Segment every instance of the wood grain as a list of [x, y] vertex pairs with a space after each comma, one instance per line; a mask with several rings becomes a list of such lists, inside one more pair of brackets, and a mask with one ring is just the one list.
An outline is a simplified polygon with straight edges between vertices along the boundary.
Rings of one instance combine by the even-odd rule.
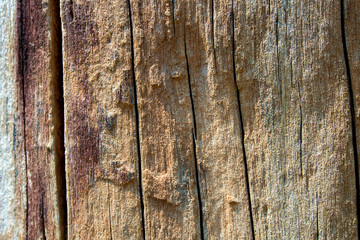
[[187, 1], [185, 22], [186, 40], [186, 52], [188, 60], [189, 75], [194, 107], [194, 116], [196, 120], [196, 150], [199, 174], [204, 220], [204, 239], [253, 239], [252, 228], [245, 163], [245, 158], [243, 154], [241, 119], [234, 71], [233, 46], [233, 7], [231, 1], [207, 1], [201, 2]]
[[46, 1], [38, 0], [34, 1], [20, 1], [18, 15], [21, 22], [20, 28], [19, 39], [21, 46], [21, 55], [19, 63], [19, 75], [22, 83], [24, 115], [24, 149], [26, 156], [27, 190], [26, 239], [64, 239], [64, 217], [62, 203], [63, 197], [60, 192], [62, 187], [59, 183], [62, 174], [58, 170], [60, 162], [64, 160], [62, 155], [64, 151], [61, 140], [62, 122], [59, 112], [59, 84], [61, 72], [61, 66], [59, 62], [61, 54], [58, 44], [58, 37], [59, 25], [55, 21], [54, 16], [59, 13], [54, 1]]
[[25, 239], [26, 233], [26, 175], [24, 147], [23, 122], [23, 107], [21, 95], [20, 78], [17, 77], [19, 52], [19, 43], [17, 40], [17, 2], [12, 0], [10, 1], [2, 1], [0, 4], [0, 40], [1, 44], [0, 53], [0, 239]]
[[237, 1], [235, 11], [236, 70], [244, 122], [245, 138], [245, 150], [247, 155], [251, 197], [254, 216], [255, 239], [314, 239], [353, 239], [357, 237], [357, 231], [355, 170], [348, 82], [346, 72], [342, 40], [340, 1], [273, 1], [269, 2], [255, 1], [248, 3]]
[[137, 90], [137, 103], [139, 115], [139, 125], [141, 160], [144, 202], [145, 224], [146, 239], [197, 239], [201, 238], [200, 219], [200, 212], [199, 208], [193, 140], [194, 129], [190, 93], [188, 84], [184, 40], [184, 11], [186, 10], [182, 4], [174, 6], [172, 1], [131, 1], [131, 15], [133, 26], [133, 41], [135, 78]]
[[68, 238], [73, 239], [141, 239], [143, 234], [142, 225], [137, 144], [134, 89], [132, 71], [131, 40], [129, 9], [126, 1], [99, 1], [65, 0], [61, 2], [63, 36], [65, 123], [65, 137], [68, 211]]
[[360, 214], [360, 187], [359, 170], [360, 140], [360, 57], [359, 53], [360, 45], [360, 37], [358, 33], [360, 30], [360, 3], [357, 1], [349, 0], [341, 1], [342, 7], [342, 31], [344, 54], [347, 71], [347, 76], [350, 89], [350, 104], [352, 112], [352, 119], [353, 141], [355, 157], [355, 163], [357, 191], [357, 200], [358, 234], [360, 230], [360, 224], [359, 220]]
[[0, 2], [0, 179], [0, 239], [355, 239], [359, 238], [360, 194], [359, 166], [360, 132], [360, 3], [356, 0], [272, 1], [210, 0], [202, 1], [180, 0], [126, 0], [120, 1], [102, 0], [11, 0]]

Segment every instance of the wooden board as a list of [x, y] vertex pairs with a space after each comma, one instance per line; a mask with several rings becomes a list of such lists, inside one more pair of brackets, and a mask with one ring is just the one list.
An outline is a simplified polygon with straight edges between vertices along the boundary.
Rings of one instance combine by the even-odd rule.
[[20, 44], [18, 66], [19, 70], [18, 74], [21, 84], [20, 88], [23, 99], [24, 144], [26, 165], [27, 187], [26, 239], [61, 239], [65, 237], [66, 224], [65, 189], [63, 185], [63, 156], [62, 115], [61, 68], [61, 38], [59, 15], [59, 6], [56, 1], [26, 0], [19, 2], [18, 15], [19, 27], [18, 40]]
[[353, 148], [349, 89], [342, 42], [340, 1], [253, 1], [249, 2], [235, 1], [235, 18], [236, 72], [240, 95], [241, 109], [243, 114], [245, 151], [247, 156], [255, 235], [256, 239], [310, 239], [314, 238], [327, 239], [353, 239], [357, 237], [355, 165]]
[[201, 2], [187, 1], [184, 27], [186, 32], [185, 37], [186, 50], [189, 78], [194, 108], [194, 117], [196, 121], [196, 153], [199, 172], [201, 195], [203, 210], [203, 229], [205, 239], [253, 239], [252, 225], [249, 201], [246, 164], [243, 149], [241, 114], [239, 107], [239, 103], [234, 64], [233, 5], [231, 1], [207, 1]]
[[1, 44], [0, 53], [0, 239], [24, 239], [26, 235], [26, 173], [23, 135], [22, 100], [19, 94], [21, 88], [16, 74], [18, 70], [17, 66], [18, 52], [16, 37], [17, 29], [16, 22], [17, 6], [16, 1], [11, 0], [0, 2], [0, 40]]
[[[139, 132], [144, 203], [145, 231], [146, 239], [197, 239], [201, 238], [199, 199], [197, 184], [195, 155], [193, 141], [194, 127], [190, 93], [188, 79], [184, 40], [184, 13], [185, 9], [183, 5], [174, 7], [172, 1], [144, 1], [131, 1], [131, 16], [133, 27], [134, 68], [137, 91], [137, 103], [139, 115]], [[181, 21], [176, 21], [177, 17]]]
[[68, 211], [68, 239], [141, 239], [143, 234], [139, 176], [139, 164], [137, 140], [137, 127], [135, 111], [134, 82], [132, 74], [131, 31], [129, 13], [129, 7], [126, 1], [102, 1], [65, 0], [61, 2], [63, 38], [65, 122], [66, 167]]
[[359, 234], [360, 198], [359, 162], [360, 132], [360, 71], [359, 38], [360, 4], [357, 0], [273, 1], [209, 0], [205, 1], [143, 0], [109, 1], [69, 0], [11, 0], [0, 3], [0, 65], [0, 239], [357, 239]]
[[[359, 53], [360, 45], [360, 36], [358, 33], [360, 30], [360, 3], [355, 0], [344, 0], [342, 3], [342, 38], [344, 51], [345, 63], [348, 81], [350, 88], [350, 104], [352, 117], [351, 121], [352, 129], [355, 158], [355, 163], [357, 191], [357, 198], [360, 202], [359, 158], [360, 152], [359, 153], [360, 147], [360, 57]], [[360, 208], [358, 204], [357, 213], [359, 219], [360, 214]], [[358, 230], [360, 232], [360, 223], [358, 219]]]

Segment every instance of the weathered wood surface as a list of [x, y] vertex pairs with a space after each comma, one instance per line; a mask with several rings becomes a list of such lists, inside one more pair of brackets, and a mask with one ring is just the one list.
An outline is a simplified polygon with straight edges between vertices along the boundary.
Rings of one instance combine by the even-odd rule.
[[68, 215], [68, 239], [141, 239], [143, 233], [139, 178], [139, 165], [135, 108], [135, 96], [132, 69], [132, 46], [129, 7], [127, 1], [101, 1], [65, 0], [61, 2], [63, 37], [65, 121], [65, 135]]
[[[186, 8], [181, 4], [175, 7], [171, 1], [140, 1], [131, 1], [131, 14], [133, 26], [134, 65], [135, 73], [135, 80], [137, 88], [137, 101], [139, 116], [139, 128], [145, 219], [145, 237], [151, 239], [197, 239], [201, 238], [199, 199], [197, 188], [196, 170], [193, 140], [194, 128], [191, 102], [188, 79], [184, 40], [184, 15]], [[177, 17], [181, 20], [175, 21]]]
[[[7, 34], [1, 34], [0, 69], [0, 239], [272, 239], [358, 239], [359, 193], [358, 151], [360, 142], [360, 54], [360, 3], [355, 0], [275, 1], [241, 0], [178, 1], [130, 0], [124, 1], [50, 0], [0, 2], [0, 30]], [[65, 195], [65, 169], [66, 173], [66, 207]]]
[[[343, 16], [342, 23], [344, 53], [346, 60], [347, 76], [349, 81], [350, 89], [352, 113], [353, 135], [353, 141], [357, 148], [353, 150], [355, 150], [357, 161], [357, 169], [358, 175], [356, 180], [357, 188], [357, 199], [360, 199], [359, 165], [358, 157], [360, 154], [359, 149], [360, 151], [360, 51], [359, 53], [360, 45], [360, 36], [358, 33], [360, 30], [360, 2], [352, 0], [344, 0], [343, 3], [343, 7], [342, 12]], [[360, 206], [358, 203], [357, 215], [360, 216]]]
[[24, 145], [22, 128], [23, 124], [23, 114], [20, 86], [16, 73], [18, 70], [16, 62], [18, 57], [18, 53], [16, 45], [16, 23], [17, 5], [15, 0], [0, 1], [0, 41], [1, 45], [0, 50], [0, 239], [25, 239], [26, 235], [26, 185]]
[[26, 157], [27, 190], [26, 239], [60, 239], [65, 232], [64, 218], [66, 214], [62, 205], [64, 198], [63, 190], [65, 186], [61, 186], [60, 182], [63, 174], [59, 170], [59, 162], [63, 160], [63, 142], [61, 141], [62, 115], [59, 111], [61, 102], [61, 93], [58, 86], [61, 80], [61, 53], [58, 38], [59, 38], [60, 22], [56, 22], [56, 16], [59, 16], [59, 8], [55, 1], [29, 0], [19, 2], [18, 12], [19, 28], [18, 39], [20, 47], [18, 67], [20, 80], [22, 83], [24, 115], [24, 131], [25, 135], [24, 146]]
[[[247, 179], [242, 142], [242, 127], [234, 66], [233, 3], [230, 1], [211, 1], [197, 2], [189, 0], [185, 3], [186, 13], [184, 22], [186, 51], [190, 85], [194, 108], [194, 114], [196, 129], [196, 152], [199, 174], [203, 215], [204, 235], [206, 239], [253, 239], [252, 224], [250, 214]], [[175, 14], [175, 19], [180, 19]]]
[[245, 136], [244, 141], [248, 164], [249, 178], [254, 221], [255, 237], [259, 239], [314, 239], [357, 239], [356, 190], [356, 179], [354, 153], [353, 148], [349, 89], [344, 56], [341, 26], [341, 1], [273, 1], [269, 4], [262, 1], [252, 1], [248, 3], [238, 0], [235, 10], [235, 35], [237, 80], [240, 92], [241, 109], [243, 114]]

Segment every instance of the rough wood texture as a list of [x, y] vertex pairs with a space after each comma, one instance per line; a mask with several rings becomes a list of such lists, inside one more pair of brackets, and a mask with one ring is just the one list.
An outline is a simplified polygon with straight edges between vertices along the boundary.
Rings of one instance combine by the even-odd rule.
[[[360, 40], [360, 2], [355, 0], [343, 0], [342, 3], [343, 8], [342, 11], [342, 32], [344, 52], [346, 64], [347, 76], [350, 88], [350, 105], [352, 109], [353, 140], [355, 155], [356, 172], [357, 176], [356, 180], [357, 188], [357, 199], [360, 200], [359, 163], [358, 158], [360, 154], [360, 96]], [[359, 218], [360, 214], [360, 204], [358, 204], [357, 215]], [[358, 229], [360, 225], [358, 219]]]
[[16, 1], [0, 1], [0, 41], [1, 45], [0, 50], [0, 239], [25, 239], [26, 229], [26, 216], [25, 212], [26, 208], [26, 183], [23, 134], [22, 129], [23, 124], [22, 117], [22, 99], [20, 99], [19, 83], [16, 78], [17, 65], [16, 64], [17, 57], [16, 38], [16, 18], [17, 8]]
[[25, 145], [27, 180], [27, 188], [26, 239], [62, 239], [64, 232], [64, 210], [61, 204], [62, 199], [59, 192], [64, 187], [58, 184], [62, 173], [58, 171], [59, 161], [63, 160], [62, 156], [63, 150], [60, 133], [61, 129], [61, 114], [58, 113], [60, 100], [58, 85], [61, 71], [59, 48], [57, 39], [59, 27], [55, 21], [53, 15], [58, 14], [59, 9], [54, 1], [32, 0], [20, 1], [18, 15], [21, 22], [19, 37], [21, 54], [18, 64], [21, 69], [19, 73], [22, 83], [24, 111]]
[[68, 239], [141, 239], [143, 233], [139, 181], [139, 173], [137, 145], [137, 134], [135, 108], [134, 86], [132, 72], [131, 37], [129, 7], [126, 1], [101, 1], [63, 0], [61, 4], [62, 13], [64, 73], [66, 171], [67, 177], [68, 223]]
[[256, 239], [353, 239], [357, 238], [356, 194], [354, 154], [352, 142], [351, 117], [348, 82], [346, 71], [342, 41], [340, 1], [272, 1], [268, 3], [261, 1], [237, 1], [234, 10], [235, 18], [236, 71], [243, 115], [245, 136], [244, 143], [248, 162], [249, 178]]
[[201, 235], [200, 222], [200, 213], [197, 188], [196, 170], [193, 141], [194, 127], [189, 87], [188, 83], [184, 39], [184, 5], [174, 7], [172, 1], [138, 1], [131, 1], [131, 15], [133, 26], [133, 37], [135, 80], [137, 88], [137, 98], [139, 117], [139, 128], [144, 202], [145, 224], [145, 230], [146, 238], [153, 239], [199, 239]]
[[231, 1], [209, 1], [203, 2], [187, 1], [184, 27], [186, 32], [186, 51], [188, 63], [189, 78], [194, 107], [194, 116], [196, 120], [196, 150], [198, 166], [204, 219], [204, 239], [253, 239], [252, 226], [249, 208], [246, 171], [242, 143], [242, 127], [234, 70], [233, 47], [233, 13]]
[[[355, 239], [359, 238], [360, 192], [358, 157], [360, 146], [360, 6], [359, 0], [307, 0], [303, 1], [217, 0], [198, 1], [186, 0], [94, 0], [13, 0], [0, 2], [0, 33], [0, 70], [0, 239], [287, 239]], [[65, 207], [65, 169], [67, 203]]]

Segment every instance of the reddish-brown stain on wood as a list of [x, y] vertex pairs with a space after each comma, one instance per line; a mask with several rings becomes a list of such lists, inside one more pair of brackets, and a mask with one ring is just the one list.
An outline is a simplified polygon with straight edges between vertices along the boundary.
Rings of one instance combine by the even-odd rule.
[[90, 113], [92, 110], [94, 101], [93, 94], [93, 90], [89, 80], [87, 58], [94, 48], [98, 45], [97, 26], [91, 21], [87, 21], [84, 25], [84, 19], [91, 19], [92, 10], [91, 9], [92, 2], [85, 1], [81, 4], [74, 3], [73, 1], [64, 1], [63, 6], [64, 15], [67, 21], [62, 22], [65, 30], [64, 39], [67, 47], [64, 50], [64, 54], [72, 59], [64, 65], [70, 64], [76, 74], [78, 79], [75, 83], [74, 92], [75, 101], [69, 102], [67, 106], [69, 113], [66, 118], [67, 128], [69, 133], [67, 137], [70, 141], [70, 145], [68, 161], [67, 165], [69, 169], [67, 182], [69, 190], [74, 197], [69, 199], [71, 204], [75, 208], [71, 208], [69, 213], [71, 217], [75, 218], [78, 200], [82, 198], [92, 184], [96, 181], [95, 176], [99, 163], [99, 131], [97, 122], [90, 118]]
[[[356, 238], [358, 221], [355, 211], [359, 201], [357, 163], [356, 128], [359, 124], [359, 74], [356, 13], [360, 6], [353, 1], [332, 1], [274, 1], [267, 3], [255, 0], [246, 4], [242, 1], [160, 1], [62, 0], [64, 69], [65, 77], [65, 107], [67, 166], [67, 187], [69, 214], [69, 238], [123, 239], [156, 238], [246, 238]], [[19, 0], [18, 23], [18, 72], [17, 85], [19, 116], [14, 132], [18, 157], [25, 151], [27, 163], [27, 239], [58, 239], [57, 212], [54, 176], [52, 118], [52, 76], [56, 70], [50, 60], [54, 53], [51, 45], [49, 21], [52, 17], [47, 0]], [[138, 181], [142, 181], [144, 202], [141, 206], [142, 191]], [[17, 167], [15, 174], [22, 175], [21, 169]]]
[[137, 152], [133, 78], [131, 68], [131, 57], [129, 19], [127, 18], [128, 10], [124, 1], [99, 1], [65, 0], [61, 2], [63, 38], [64, 74], [65, 130], [67, 188], [69, 232], [69, 238], [92, 238], [137, 239], [142, 236], [140, 196], [139, 191], [138, 157]]
[[55, 175], [51, 173], [53, 161], [50, 112], [50, 87], [51, 81], [50, 58], [51, 54], [49, 33], [50, 29], [50, 23], [48, 19], [50, 12], [48, 2], [39, 0], [31, 1], [25, 0], [20, 3], [18, 15], [18, 19], [21, 23], [21, 29], [19, 37], [21, 44], [21, 71], [22, 83], [24, 111], [25, 147], [27, 174], [27, 239], [36, 239], [43, 238], [54, 239], [58, 237], [57, 213], [58, 209], [54, 205], [55, 197]]
[[[66, 47], [64, 51], [69, 53], [69, 56], [73, 57], [74, 66], [88, 67], [85, 63], [92, 49], [99, 45], [98, 32], [99, 27], [95, 22], [91, 21], [92, 17], [93, 9], [91, 1], [82, 1], [82, 3], [74, 3], [73, 0], [68, 0], [64, 2], [62, 8], [64, 12], [64, 18], [63, 23], [65, 35]], [[86, 73], [86, 69], [82, 69], [81, 73]]]
[[69, 179], [69, 184], [73, 185], [69, 189], [74, 191], [74, 195], [81, 195], [81, 194], [91, 182], [95, 180], [95, 170], [99, 164], [99, 134], [97, 130], [90, 126], [90, 121], [87, 114], [79, 110], [80, 111], [75, 111], [69, 114], [68, 124], [70, 131], [69, 137], [76, 140], [72, 145], [70, 152], [70, 159], [69, 157], [71, 172], [76, 173], [73, 178]]

